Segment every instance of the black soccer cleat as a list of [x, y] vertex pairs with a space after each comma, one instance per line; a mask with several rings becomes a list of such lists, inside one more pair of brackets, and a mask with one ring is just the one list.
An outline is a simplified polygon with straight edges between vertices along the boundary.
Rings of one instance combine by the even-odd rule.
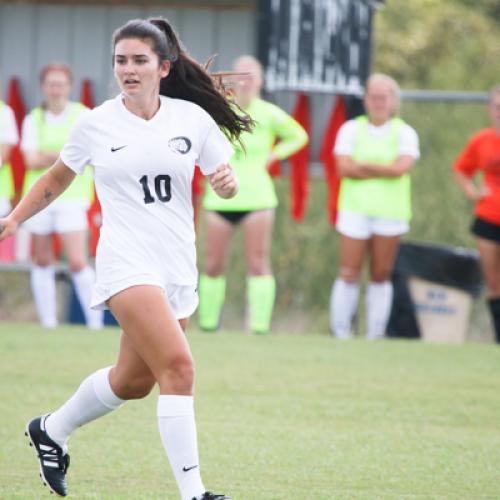
[[45, 430], [45, 420], [47, 416], [41, 416], [30, 421], [27, 425], [25, 435], [30, 439], [30, 445], [35, 447], [40, 463], [40, 476], [44, 484], [49, 487], [51, 493], [55, 493], [60, 496], [66, 496], [68, 492], [65, 477], [70, 462], [70, 458], [68, 454], [63, 454], [62, 448], [50, 438]]
[[[216, 494], [209, 492], [205, 492], [201, 498], [201, 500], [231, 500], [231, 498], [225, 495], [220, 494]], [[192, 500], [197, 500], [194, 496]]]

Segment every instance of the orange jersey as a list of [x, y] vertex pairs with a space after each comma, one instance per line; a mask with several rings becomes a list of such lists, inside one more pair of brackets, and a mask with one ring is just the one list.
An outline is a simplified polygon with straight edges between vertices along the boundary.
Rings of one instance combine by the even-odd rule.
[[472, 137], [454, 164], [454, 170], [460, 172], [469, 177], [472, 177], [479, 172], [483, 173], [484, 179], [484, 183], [489, 189], [489, 194], [477, 202], [475, 210], [476, 216], [489, 222], [500, 225], [500, 135], [492, 128], [488, 128], [480, 131]]

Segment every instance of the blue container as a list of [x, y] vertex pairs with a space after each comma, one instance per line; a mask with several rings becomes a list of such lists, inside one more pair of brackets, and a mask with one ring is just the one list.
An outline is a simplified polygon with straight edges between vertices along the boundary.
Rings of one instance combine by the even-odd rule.
[[[67, 302], [67, 313], [66, 318], [68, 323], [72, 324], [76, 324], [85, 325], [85, 317], [76, 293], [73, 282], [70, 280], [68, 284], [69, 286], [69, 294]], [[118, 326], [118, 323], [110, 311], [106, 309], [104, 316], [104, 325], [109, 326]]]

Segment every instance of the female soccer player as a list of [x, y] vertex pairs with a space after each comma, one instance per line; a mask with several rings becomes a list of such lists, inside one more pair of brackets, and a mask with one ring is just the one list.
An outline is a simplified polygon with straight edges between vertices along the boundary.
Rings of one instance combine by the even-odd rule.
[[276, 106], [261, 99], [260, 94], [263, 83], [262, 67], [256, 59], [250, 56], [242, 56], [234, 62], [234, 71], [248, 75], [241, 77], [234, 90], [234, 101], [257, 123], [252, 133], [242, 135], [243, 148], [237, 148], [230, 162], [240, 180], [240, 191], [234, 198], [226, 200], [218, 198], [211, 189], [207, 189], [203, 205], [207, 212], [205, 273], [200, 277], [200, 299], [199, 320], [201, 328], [208, 331], [214, 330], [218, 327], [225, 296], [226, 280], [224, 275], [231, 241], [237, 225], [241, 223], [245, 241], [245, 253], [248, 271], [248, 293], [250, 328], [255, 333], [265, 333], [269, 330], [275, 296], [275, 281], [271, 271], [270, 255], [271, 237], [275, 208], [278, 202], [272, 181], [267, 168], [275, 159], [283, 160], [303, 147], [308, 139], [306, 132], [293, 118]]
[[[24, 226], [31, 234], [33, 246], [33, 265], [31, 271], [31, 285], [40, 323], [47, 328], [53, 328], [57, 325], [56, 302], [56, 286], [52, 240], [52, 234], [58, 233], [68, 262], [75, 289], [85, 316], [87, 326], [92, 329], [103, 328], [103, 311], [91, 311], [90, 306], [91, 292], [95, 277], [94, 271], [88, 264], [85, 250], [88, 224], [86, 213], [93, 195], [92, 171], [88, 168], [55, 202], [26, 222]], [[73, 78], [70, 68], [61, 64], [49, 64], [40, 71], [40, 83], [44, 101], [42, 105], [33, 109], [23, 122], [21, 146], [27, 168], [23, 190], [25, 194], [57, 159], [77, 120], [88, 109], [80, 103], [68, 101]]]
[[[472, 225], [471, 230], [476, 237], [476, 244], [479, 252], [481, 266], [488, 289], [489, 301], [489, 306], [494, 325], [496, 342], [500, 344], [500, 184], [499, 180], [500, 170], [500, 85], [491, 90], [488, 108], [492, 126], [476, 133], [469, 141], [455, 163], [454, 168], [456, 180], [466, 197], [475, 203], [475, 213], [476, 217]], [[484, 183], [477, 186], [473, 183], [473, 179], [476, 174], [482, 174]]]
[[367, 114], [345, 123], [339, 131], [334, 149], [339, 172], [342, 177], [339, 198], [339, 214], [336, 228], [340, 236], [340, 266], [339, 275], [332, 288], [331, 303], [331, 333], [340, 338], [351, 337], [352, 321], [358, 304], [360, 276], [365, 255], [370, 254], [370, 281], [367, 291], [367, 338], [378, 339], [384, 336], [392, 305], [393, 288], [390, 279], [401, 236], [408, 231], [411, 214], [410, 183], [408, 172], [419, 155], [418, 136], [412, 128], [396, 116], [399, 106], [399, 86], [392, 78], [381, 74], [374, 74], [367, 81], [364, 103]]
[[9, 162], [12, 146], [18, 143], [18, 132], [14, 114], [11, 108], [0, 100], [0, 217], [7, 215], [11, 208], [10, 201], [14, 194], [12, 174]]
[[198, 302], [191, 184], [195, 163], [199, 165], [218, 195], [228, 199], [236, 194], [239, 183], [227, 162], [234, 151], [219, 126], [234, 140], [251, 125], [249, 119], [238, 116], [215, 88], [209, 74], [184, 52], [174, 31], [166, 19], [132, 20], [113, 33], [113, 62], [115, 77], [122, 91], [120, 95], [89, 112], [78, 122], [55, 164], [39, 179], [24, 199], [6, 219], [0, 219], [4, 237], [14, 232], [19, 224], [51, 203], [89, 163], [93, 166], [97, 192], [102, 206], [103, 222], [96, 261], [97, 279], [93, 292], [92, 307], [109, 307], [123, 328], [117, 365], [99, 370], [85, 379], [74, 395], [56, 411], [28, 422], [27, 433], [39, 456], [42, 476], [53, 491], [63, 496], [67, 494], [66, 474], [69, 463], [67, 440], [75, 429], [118, 408], [126, 400], [146, 397], [157, 382], [160, 390], [157, 411], [160, 434], [183, 500], [222, 500], [228, 497], [207, 492], [201, 480], [193, 402], [194, 363], [183, 331]]

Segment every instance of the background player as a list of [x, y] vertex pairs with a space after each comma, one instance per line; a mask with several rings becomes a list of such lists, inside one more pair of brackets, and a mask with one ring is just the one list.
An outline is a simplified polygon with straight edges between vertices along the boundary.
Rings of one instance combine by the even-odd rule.
[[237, 225], [241, 224], [244, 234], [246, 263], [248, 272], [247, 289], [250, 325], [251, 330], [258, 333], [266, 333], [269, 329], [275, 297], [275, 280], [272, 274], [270, 258], [272, 228], [274, 220], [274, 210], [278, 203], [273, 182], [267, 170], [272, 161], [285, 159], [303, 147], [309, 141], [306, 132], [292, 117], [275, 105], [260, 99], [260, 93], [263, 83], [262, 66], [253, 56], [242, 56], [234, 62], [234, 72], [249, 74], [240, 78], [234, 90], [234, 99], [237, 105], [255, 121], [254, 131], [242, 135], [242, 147], [236, 149], [231, 163], [240, 181], [240, 191], [235, 197], [227, 200], [217, 197], [211, 188], [207, 188], [203, 204], [207, 211], [205, 272], [200, 279], [200, 300], [199, 319], [200, 327], [205, 330], [214, 330], [218, 327], [225, 298], [226, 280], [225, 275], [231, 240]]
[[[493, 321], [495, 332], [496, 342], [500, 344], [500, 86], [496, 86], [490, 93], [488, 109], [491, 121], [491, 126], [476, 133], [469, 141], [455, 163], [454, 170], [456, 181], [466, 196], [475, 203], [475, 213], [476, 217], [472, 225], [471, 229], [476, 238], [476, 244], [479, 252], [481, 266], [488, 290], [489, 299], [488, 303]], [[477, 186], [472, 179], [478, 174], [482, 174], [482, 183]]]
[[[93, 195], [93, 185], [91, 171], [87, 169], [84, 175], [76, 179], [66, 191], [52, 204], [25, 223], [25, 228], [32, 234], [33, 264], [31, 271], [31, 286], [40, 322], [45, 328], [54, 328], [57, 324], [56, 297], [56, 285], [52, 234], [58, 234], [67, 259], [73, 283], [89, 328], [98, 329], [103, 327], [103, 312], [90, 310], [91, 291], [95, 276], [93, 269], [88, 265], [86, 251], [88, 222], [86, 213]], [[22, 133], [22, 148], [27, 168], [23, 192], [25, 194], [56, 160], [78, 118], [89, 109], [79, 103], [69, 101], [69, 97], [73, 78], [71, 71], [67, 66], [60, 64], [49, 64], [42, 69], [40, 75], [40, 83], [44, 101], [41, 106], [33, 109], [23, 122]]]
[[351, 337], [352, 321], [358, 304], [360, 275], [365, 257], [370, 254], [370, 280], [367, 291], [367, 336], [370, 340], [384, 337], [392, 305], [393, 288], [390, 279], [401, 236], [408, 231], [411, 214], [411, 200], [409, 171], [419, 156], [418, 136], [412, 128], [396, 116], [399, 108], [399, 86], [392, 78], [381, 74], [374, 74], [367, 80], [364, 101], [366, 115], [346, 122], [339, 131], [334, 149], [339, 173], [342, 177], [339, 198], [339, 210], [336, 228], [340, 236], [340, 266], [339, 275], [332, 288], [331, 301], [331, 329], [333, 334], [341, 339]]

